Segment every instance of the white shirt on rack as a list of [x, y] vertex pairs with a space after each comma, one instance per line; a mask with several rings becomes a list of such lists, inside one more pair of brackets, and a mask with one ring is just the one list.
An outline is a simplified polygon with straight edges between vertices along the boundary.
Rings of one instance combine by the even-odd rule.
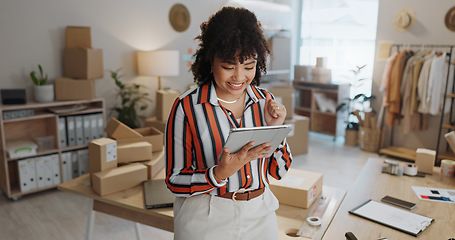
[[427, 98], [429, 103], [429, 113], [433, 115], [437, 115], [441, 112], [442, 108], [442, 102], [444, 99], [444, 93], [445, 85], [446, 81], [448, 64], [446, 58], [446, 54], [444, 51], [440, 56], [436, 56], [432, 61], [431, 68], [429, 75], [428, 88], [427, 92], [428, 92]]
[[429, 54], [429, 55], [425, 56], [423, 65], [419, 76], [418, 85], [418, 97], [420, 101], [418, 109], [418, 112], [425, 114], [429, 113], [429, 99], [427, 99], [428, 91], [428, 84], [432, 61], [435, 55], [434, 51]]

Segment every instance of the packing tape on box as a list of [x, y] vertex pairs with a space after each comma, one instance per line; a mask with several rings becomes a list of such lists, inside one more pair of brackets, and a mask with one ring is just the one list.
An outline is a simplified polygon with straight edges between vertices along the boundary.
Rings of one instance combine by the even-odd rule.
[[317, 226], [321, 225], [321, 220], [320, 218], [315, 216], [310, 216], [312, 217], [309, 217], [305, 220], [307, 221], [309, 225], [313, 226]]
[[417, 175], [418, 169], [416, 165], [414, 164], [406, 164], [404, 167], [404, 174], [411, 176], [413, 176]]

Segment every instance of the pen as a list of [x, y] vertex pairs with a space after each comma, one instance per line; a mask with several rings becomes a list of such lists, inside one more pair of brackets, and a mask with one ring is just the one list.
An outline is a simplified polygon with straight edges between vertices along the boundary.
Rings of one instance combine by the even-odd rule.
[[346, 239], [349, 240], [357, 240], [357, 239], [353, 233], [351, 232], [346, 232], [345, 235]]

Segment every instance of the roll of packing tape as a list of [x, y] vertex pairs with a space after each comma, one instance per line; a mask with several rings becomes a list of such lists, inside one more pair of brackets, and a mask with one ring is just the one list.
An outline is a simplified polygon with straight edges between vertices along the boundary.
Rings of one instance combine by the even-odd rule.
[[414, 164], [406, 164], [404, 167], [404, 174], [411, 176], [413, 176], [417, 175], [418, 169], [416, 165]]
[[310, 216], [312, 217], [309, 217], [305, 220], [307, 221], [309, 225], [313, 226], [317, 226], [321, 225], [321, 220], [320, 218], [315, 216]]

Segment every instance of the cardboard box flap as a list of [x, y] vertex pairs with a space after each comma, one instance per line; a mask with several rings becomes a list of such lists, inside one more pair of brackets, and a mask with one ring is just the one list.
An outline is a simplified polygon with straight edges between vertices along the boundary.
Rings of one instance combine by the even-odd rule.
[[118, 140], [123, 139], [134, 138], [138, 138], [143, 136], [138, 132], [132, 129], [123, 123], [116, 119], [112, 117], [105, 128], [105, 131], [108, 137]]

